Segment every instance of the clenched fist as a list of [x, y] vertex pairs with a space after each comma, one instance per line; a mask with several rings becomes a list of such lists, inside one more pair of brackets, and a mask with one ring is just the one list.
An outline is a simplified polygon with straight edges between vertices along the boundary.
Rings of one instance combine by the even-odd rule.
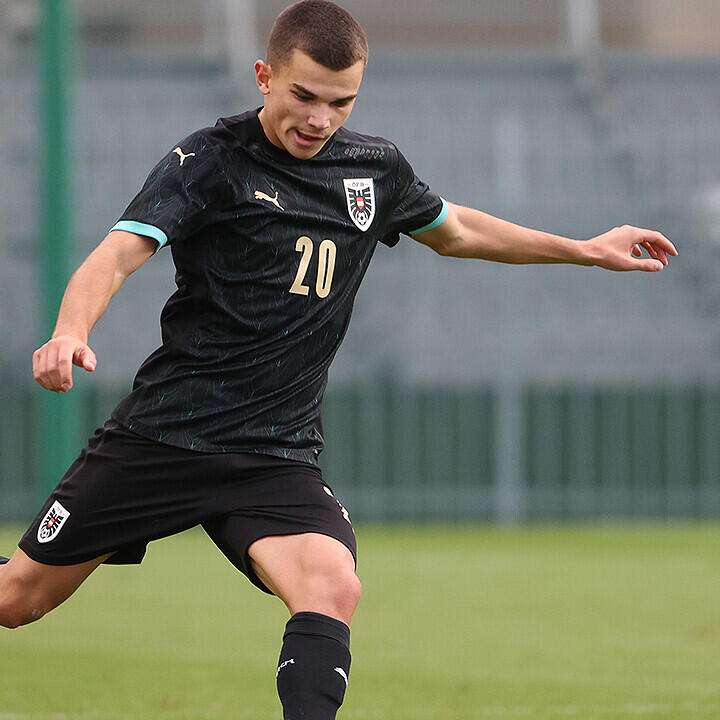
[[33, 353], [33, 372], [34, 378], [43, 388], [56, 392], [67, 392], [73, 387], [72, 370], [72, 364], [81, 367], [90, 372], [94, 371], [97, 361], [94, 353], [88, 345], [79, 339], [69, 336], [60, 336], [53, 338]]

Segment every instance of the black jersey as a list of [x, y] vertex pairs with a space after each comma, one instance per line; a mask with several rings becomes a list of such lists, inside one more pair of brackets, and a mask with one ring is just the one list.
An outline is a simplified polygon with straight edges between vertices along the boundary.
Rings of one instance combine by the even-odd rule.
[[297, 159], [269, 142], [255, 111], [219, 120], [215, 126], [195, 132], [177, 145], [155, 168], [114, 228], [146, 235], [171, 248], [176, 270], [177, 291], [169, 298], [161, 314], [162, 344], [140, 367], [131, 392], [114, 410], [113, 417], [132, 431], [158, 441], [191, 449], [222, 452], [252, 451], [316, 463], [323, 444], [320, 408], [329, 366], [346, 332], [355, 296], [378, 241], [394, 246], [401, 234], [420, 230], [443, 221], [446, 203], [418, 178], [393, 143], [340, 128], [313, 159]]

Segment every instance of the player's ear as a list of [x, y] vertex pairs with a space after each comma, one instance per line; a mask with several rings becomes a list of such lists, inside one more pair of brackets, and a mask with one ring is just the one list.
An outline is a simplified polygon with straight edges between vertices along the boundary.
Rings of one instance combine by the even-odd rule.
[[265, 95], [269, 94], [270, 90], [269, 83], [272, 76], [272, 68], [268, 63], [260, 59], [258, 59], [255, 63], [254, 67], [256, 75], [256, 81], [259, 89], [262, 94]]

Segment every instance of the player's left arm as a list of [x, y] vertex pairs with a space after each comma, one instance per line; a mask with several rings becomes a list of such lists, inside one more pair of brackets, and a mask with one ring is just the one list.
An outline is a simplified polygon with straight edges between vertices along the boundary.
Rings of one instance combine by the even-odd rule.
[[[520, 226], [471, 208], [448, 203], [447, 218], [436, 227], [411, 235], [418, 241], [430, 247], [443, 256], [480, 259], [515, 264], [544, 263], [567, 263], [589, 266], [597, 266], [616, 271], [642, 270], [647, 271], [658, 271], [668, 264], [668, 255], [678, 255], [673, 244], [660, 232], [624, 225], [587, 240], [576, 240]], [[643, 247], [651, 257], [641, 259]]]

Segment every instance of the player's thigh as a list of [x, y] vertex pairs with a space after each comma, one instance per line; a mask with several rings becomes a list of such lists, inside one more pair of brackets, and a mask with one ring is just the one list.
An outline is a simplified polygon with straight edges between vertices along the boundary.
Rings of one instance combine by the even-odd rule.
[[355, 559], [347, 546], [336, 538], [320, 533], [309, 532], [291, 535], [269, 536], [258, 539], [248, 549], [253, 569], [260, 579], [279, 597], [284, 601], [291, 613], [310, 610], [335, 615], [342, 614], [341, 619], [347, 622], [354, 611], [360, 594], [360, 582], [355, 573]]
[[280, 597], [292, 612], [303, 610], [324, 611], [307, 605], [320, 603], [329, 609], [338, 604], [351, 614], [359, 595], [359, 581], [354, 573], [357, 554], [357, 544], [349, 515], [323, 479], [319, 468], [302, 463], [261, 455], [239, 456], [232, 461], [239, 463], [236, 474], [243, 481], [230, 483], [225, 490], [218, 493], [218, 513], [202, 523], [210, 537], [232, 563], [263, 591]]
[[156, 442], [132, 433], [111, 419], [99, 429], [60, 481], [19, 542], [19, 547], [35, 562], [52, 566], [79, 565], [110, 553], [109, 564], [136, 564], [142, 561], [150, 541], [171, 535], [199, 524], [209, 514], [218, 467], [218, 454], [196, 452]]
[[82, 583], [110, 554], [106, 554], [86, 562], [72, 565], [56, 566], [40, 563], [32, 559], [22, 550], [18, 548], [0, 573], [0, 609], [9, 617], [17, 617], [20, 624], [40, 617], [66, 600]]

